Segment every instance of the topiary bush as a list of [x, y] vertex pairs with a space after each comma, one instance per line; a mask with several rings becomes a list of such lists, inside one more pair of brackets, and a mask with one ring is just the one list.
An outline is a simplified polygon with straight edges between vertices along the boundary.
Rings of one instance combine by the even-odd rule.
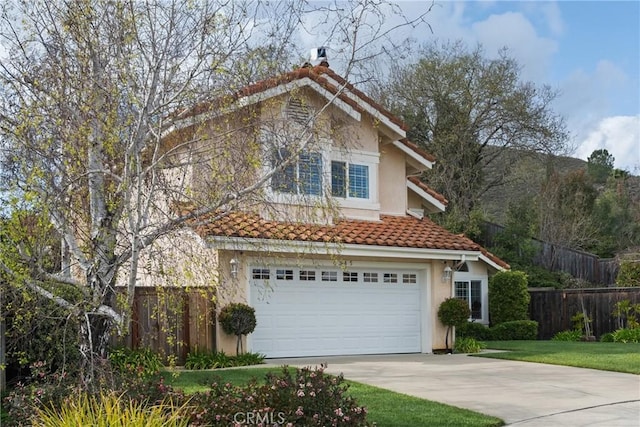
[[501, 271], [492, 276], [489, 281], [489, 306], [491, 325], [497, 325], [506, 322], [529, 319], [529, 309], [530, 295], [528, 291], [527, 278], [526, 274], [520, 271]]
[[448, 298], [441, 303], [438, 312], [438, 318], [447, 328], [445, 339], [446, 349], [449, 352], [449, 335], [452, 327], [463, 325], [467, 322], [471, 314], [468, 304], [466, 301], [456, 298]]
[[503, 341], [504, 340], [536, 340], [538, 333], [538, 322], [529, 320], [520, 320], [518, 321], [503, 322], [491, 328], [492, 332], [493, 340]]
[[468, 322], [464, 324], [456, 327], [456, 336], [459, 338], [473, 338], [480, 341], [488, 341], [492, 340], [492, 333], [491, 329], [484, 325], [480, 323], [474, 322]]
[[255, 313], [255, 309], [243, 303], [232, 303], [220, 309], [221, 311], [218, 316], [218, 319], [225, 333], [237, 336], [236, 353], [238, 356], [242, 351], [242, 336], [253, 332], [257, 323]]

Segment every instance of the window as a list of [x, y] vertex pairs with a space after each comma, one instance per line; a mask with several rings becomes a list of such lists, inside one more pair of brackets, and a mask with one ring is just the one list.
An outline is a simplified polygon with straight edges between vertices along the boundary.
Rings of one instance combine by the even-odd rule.
[[378, 273], [374, 272], [364, 272], [363, 275], [363, 281], [366, 283], [377, 283], [378, 281]]
[[350, 272], [346, 271], [344, 272], [343, 273], [343, 281], [346, 282], [357, 282], [358, 280], [358, 273], [356, 272]]
[[369, 165], [356, 164], [340, 161], [332, 161], [331, 166], [331, 177], [332, 195], [336, 197], [367, 199], [369, 198]]
[[479, 280], [473, 280], [469, 281], [455, 281], [455, 297], [467, 301], [471, 312], [471, 319], [482, 319], [482, 295], [481, 291], [482, 287], [482, 282]]
[[384, 273], [383, 278], [383, 282], [386, 283], [398, 283], [398, 277], [397, 273]]
[[277, 269], [276, 272], [276, 278], [279, 280], [293, 280], [293, 270], [289, 269]]
[[337, 272], [335, 271], [322, 271], [321, 276], [321, 280], [325, 282], [337, 282]]
[[402, 277], [403, 277], [403, 283], [406, 284], [413, 284], [417, 283], [417, 275], [415, 274], [408, 274], [404, 273]]
[[295, 161], [291, 160], [292, 154], [289, 149], [282, 148], [273, 151], [271, 164], [274, 169], [287, 161], [291, 161], [279, 171], [273, 174], [271, 181], [271, 186], [274, 191], [282, 193], [308, 195], [321, 195], [322, 189], [322, 157], [320, 153], [300, 153]]
[[270, 271], [269, 269], [259, 268], [254, 268], [252, 271], [252, 278], [255, 279], [259, 279], [268, 280], [270, 277]]
[[315, 281], [316, 279], [316, 271], [314, 270], [301, 270], [299, 273], [300, 280], [303, 281]]

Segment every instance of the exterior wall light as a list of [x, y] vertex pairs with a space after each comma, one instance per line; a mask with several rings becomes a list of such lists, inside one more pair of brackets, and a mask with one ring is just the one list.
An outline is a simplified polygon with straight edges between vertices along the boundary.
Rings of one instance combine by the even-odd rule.
[[230, 261], [230, 269], [231, 277], [234, 279], [236, 279], [238, 275], [238, 272], [239, 262], [236, 258], [232, 258]]
[[448, 282], [451, 280], [452, 274], [453, 269], [449, 266], [447, 264], [443, 270], [442, 278], [442, 282]]

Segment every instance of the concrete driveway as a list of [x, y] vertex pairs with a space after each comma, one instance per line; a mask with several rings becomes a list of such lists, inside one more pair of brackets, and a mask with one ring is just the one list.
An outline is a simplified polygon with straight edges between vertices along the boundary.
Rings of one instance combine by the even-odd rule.
[[318, 366], [322, 363], [329, 364], [326, 372], [334, 374], [344, 373], [345, 378], [403, 393], [472, 410], [503, 419], [507, 425], [532, 427], [553, 426], [640, 427], [640, 376], [588, 369], [474, 357], [458, 354], [453, 355], [411, 354], [407, 355], [362, 356], [279, 359], [268, 360], [268, 364], [298, 366]]

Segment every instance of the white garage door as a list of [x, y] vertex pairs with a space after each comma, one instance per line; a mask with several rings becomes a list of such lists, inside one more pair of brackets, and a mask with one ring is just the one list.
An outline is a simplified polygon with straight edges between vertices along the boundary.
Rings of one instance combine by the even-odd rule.
[[268, 357], [284, 357], [361, 354], [406, 353], [420, 352], [420, 292], [416, 272], [396, 270], [358, 270], [286, 268], [251, 268], [250, 304], [256, 309], [257, 327], [249, 337], [251, 351], [263, 353]]

